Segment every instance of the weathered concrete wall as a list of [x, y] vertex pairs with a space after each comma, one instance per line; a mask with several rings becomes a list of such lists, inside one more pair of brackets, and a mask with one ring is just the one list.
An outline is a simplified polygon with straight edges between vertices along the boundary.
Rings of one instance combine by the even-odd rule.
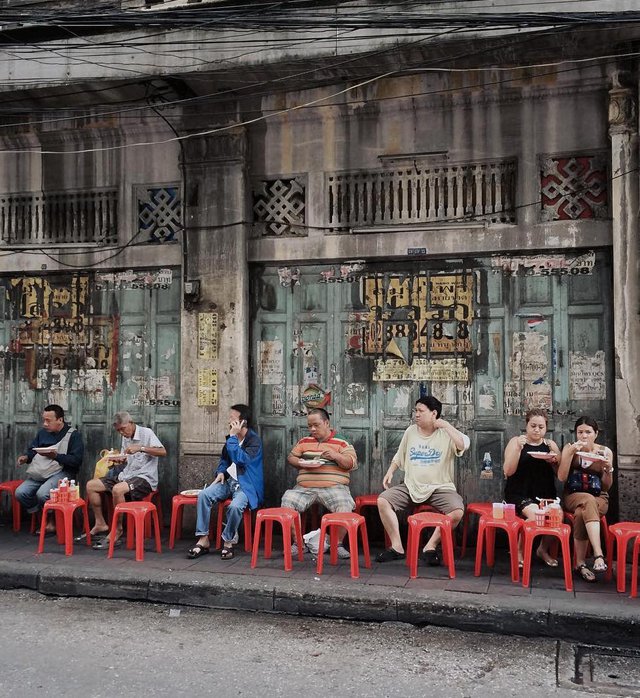
[[619, 497], [621, 518], [636, 520], [640, 519], [640, 373], [637, 368], [640, 354], [640, 243], [638, 233], [639, 217], [639, 195], [640, 179], [638, 175], [639, 151], [637, 101], [635, 90], [617, 84], [610, 90], [610, 106], [609, 110], [612, 172], [612, 195], [615, 214], [613, 221], [613, 238], [614, 272], [613, 276], [616, 362], [615, 369], [616, 406], [618, 441]]
[[[294, 246], [287, 239], [265, 238], [250, 241], [251, 261], [292, 261], [306, 259], [343, 259], [404, 257], [408, 247], [426, 247], [429, 252], [446, 255], [530, 249], [568, 248], [610, 245], [610, 223], [602, 220], [540, 222], [540, 158], [547, 154], [605, 151], [609, 148], [606, 119], [606, 78], [601, 69], [578, 69], [569, 75], [561, 71], [533, 81], [519, 73], [431, 75], [385, 79], [345, 95], [333, 97], [342, 85], [264, 99], [263, 108], [267, 113], [296, 104], [318, 104], [300, 111], [274, 116], [252, 130], [251, 173], [269, 178], [308, 173], [308, 236], [297, 239]], [[482, 161], [516, 156], [518, 163], [517, 226], [465, 224], [440, 226], [402, 226], [402, 236], [371, 229], [346, 235], [324, 235], [321, 228], [327, 224], [325, 172], [391, 169], [404, 166]]]
[[[247, 402], [249, 392], [248, 369], [248, 269], [246, 261], [246, 248], [245, 135], [241, 130], [214, 138], [190, 139], [185, 142], [184, 167], [186, 187], [186, 229], [188, 256], [187, 280], [197, 280], [200, 284], [200, 297], [187, 307], [183, 313], [181, 458], [181, 481], [187, 486], [211, 478], [212, 466], [220, 453], [228, 426], [228, 410], [233, 403]], [[197, 340], [200, 317], [215, 314], [217, 351], [212, 352], [201, 351]]]

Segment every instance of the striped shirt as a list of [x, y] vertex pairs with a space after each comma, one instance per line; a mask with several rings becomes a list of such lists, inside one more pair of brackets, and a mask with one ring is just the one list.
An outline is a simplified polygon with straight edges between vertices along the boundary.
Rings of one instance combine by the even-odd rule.
[[[314, 461], [313, 466], [308, 468], [303, 467], [298, 471], [297, 484], [303, 487], [331, 487], [337, 485], [343, 485], [348, 486], [350, 481], [350, 471], [357, 468], [357, 458], [355, 448], [333, 430], [327, 439], [320, 441], [311, 436], [303, 437], [293, 448], [290, 454], [305, 460]], [[339, 467], [335, 462], [322, 459], [321, 455], [327, 448], [331, 448], [343, 455], [349, 456], [353, 462], [350, 470], [345, 470]]]

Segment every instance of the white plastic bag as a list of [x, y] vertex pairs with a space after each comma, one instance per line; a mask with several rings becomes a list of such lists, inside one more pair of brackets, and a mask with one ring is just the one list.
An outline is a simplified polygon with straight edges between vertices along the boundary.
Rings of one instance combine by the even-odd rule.
[[[313, 554], [318, 554], [320, 534], [320, 529], [317, 529], [304, 534], [303, 538], [305, 545], [309, 551]], [[324, 553], [329, 549], [329, 540], [327, 535], [325, 535], [324, 542]]]

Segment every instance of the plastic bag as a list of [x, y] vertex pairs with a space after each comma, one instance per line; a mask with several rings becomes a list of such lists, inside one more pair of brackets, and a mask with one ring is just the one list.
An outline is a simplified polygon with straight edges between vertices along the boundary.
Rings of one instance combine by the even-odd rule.
[[[305, 545], [309, 551], [313, 554], [318, 554], [320, 535], [320, 529], [317, 529], [304, 534], [303, 538]], [[328, 537], [329, 536], [325, 535], [324, 544], [324, 553], [330, 548]]]
[[103, 449], [100, 453], [100, 459], [96, 462], [94, 470], [93, 478], [102, 478], [106, 476], [108, 471], [114, 463], [105, 457], [111, 452], [107, 449]]

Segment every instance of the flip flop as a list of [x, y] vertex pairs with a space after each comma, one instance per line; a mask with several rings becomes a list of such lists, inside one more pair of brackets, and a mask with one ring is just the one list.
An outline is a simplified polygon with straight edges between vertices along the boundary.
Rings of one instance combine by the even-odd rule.
[[187, 551], [187, 558], [192, 559], [196, 559], [201, 556], [209, 553], [209, 547], [204, 546], [200, 544], [196, 544]]
[[[108, 531], [104, 531], [96, 533], [91, 533], [91, 537], [92, 541], [98, 541], [104, 538], [108, 535]], [[74, 542], [81, 542], [85, 540], [88, 535], [84, 532], [74, 537]]]
[[[45, 529], [45, 537], [50, 537], [56, 535], [56, 531], [55, 530], [51, 531]], [[35, 535], [36, 537], [40, 536], [41, 532], [41, 530], [40, 529], [36, 530]]]
[[404, 553], [401, 553], [390, 547], [386, 549], [377, 556], [376, 561], [382, 563], [396, 560], [400, 559], [404, 559], [405, 555]]
[[[110, 545], [110, 540], [104, 537], [97, 540], [92, 545], [93, 550], [108, 550]], [[123, 538], [118, 538], [114, 543], [114, 549], [123, 546]]]

